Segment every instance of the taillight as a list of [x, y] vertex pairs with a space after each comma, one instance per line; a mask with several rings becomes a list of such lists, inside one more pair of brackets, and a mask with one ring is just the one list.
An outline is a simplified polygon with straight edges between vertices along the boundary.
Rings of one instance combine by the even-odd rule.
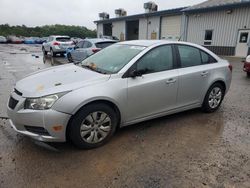
[[231, 66], [233, 65], [229, 64], [228, 67], [232, 73], [232, 71], [233, 67]]
[[95, 53], [101, 50], [101, 48], [94, 48], [93, 47], [92, 52]]
[[60, 43], [56, 42], [54, 42], [53, 45], [60, 45]]

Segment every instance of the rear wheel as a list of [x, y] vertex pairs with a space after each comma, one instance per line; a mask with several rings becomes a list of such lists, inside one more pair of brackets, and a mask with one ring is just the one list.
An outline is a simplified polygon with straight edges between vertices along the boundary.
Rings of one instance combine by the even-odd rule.
[[69, 130], [69, 137], [74, 144], [78, 147], [82, 149], [89, 149], [98, 147], [106, 143], [113, 135], [115, 131], [117, 124], [117, 117], [115, 112], [109, 105], [98, 103], [100, 104], [94, 104], [88, 105], [82, 108], [73, 118], [69, 126], [68, 132]]
[[54, 53], [51, 47], [50, 52], [51, 56], [54, 57], [56, 56], [56, 53]]
[[217, 110], [219, 108], [224, 97], [225, 91], [224, 87], [220, 83], [216, 83], [212, 85], [207, 92], [207, 93], [204, 100], [202, 107], [203, 111], [208, 112], [213, 112]]
[[71, 53], [68, 53], [67, 56], [69, 62], [73, 62], [73, 59]]

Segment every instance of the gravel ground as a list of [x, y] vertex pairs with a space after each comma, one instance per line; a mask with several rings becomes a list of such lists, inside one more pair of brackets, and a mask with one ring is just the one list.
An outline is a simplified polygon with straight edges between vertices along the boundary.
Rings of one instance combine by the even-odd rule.
[[[102, 147], [92, 150], [79, 150], [68, 143], [54, 144], [50, 146], [42, 146], [28, 138], [14, 132], [7, 120], [0, 119], [0, 187], [122, 187], [143, 187], [147, 188], [170, 187], [196, 187], [200, 188], [207, 187], [223, 188], [250, 187], [250, 80], [242, 70], [242, 64], [238, 58], [226, 58], [233, 64], [233, 78], [230, 90], [225, 98], [221, 107], [216, 113], [206, 114], [197, 109], [145, 122], [120, 129], [109, 143]], [[0, 45], [0, 117], [6, 117], [6, 105], [9, 94], [15, 82], [29, 73], [54, 65], [59, 65], [67, 62], [63, 57], [53, 58], [43, 58], [40, 46], [30, 45]]]

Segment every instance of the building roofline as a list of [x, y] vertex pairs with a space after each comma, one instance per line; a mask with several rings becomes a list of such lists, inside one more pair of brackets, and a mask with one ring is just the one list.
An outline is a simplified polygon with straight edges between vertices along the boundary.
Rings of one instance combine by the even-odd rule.
[[244, 2], [232, 3], [230, 4], [220, 5], [208, 7], [196, 8], [189, 7], [182, 10], [182, 12], [187, 13], [197, 13], [211, 11], [225, 10], [235, 8], [239, 8], [247, 6], [250, 6], [250, 1], [248, 1]]
[[95, 23], [108, 23], [117, 21], [128, 20], [133, 20], [146, 17], [160, 16], [167, 15], [180, 15], [182, 14], [182, 10], [188, 8], [186, 7], [181, 7], [179, 8], [171, 9], [158, 11], [149, 13], [145, 13], [132, 15], [119, 17], [117, 18], [113, 18], [105, 20], [97, 20], [93, 22]]

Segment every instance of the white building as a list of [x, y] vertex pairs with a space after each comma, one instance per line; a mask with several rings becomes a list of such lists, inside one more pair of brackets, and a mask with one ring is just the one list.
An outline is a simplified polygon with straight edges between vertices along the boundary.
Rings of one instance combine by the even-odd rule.
[[145, 13], [141, 14], [126, 16], [117, 15], [117, 18], [99, 20], [94, 22], [97, 24], [97, 34], [100, 38], [102, 35], [115, 36], [121, 40], [150, 39], [184, 40], [205, 46], [219, 55], [227, 55], [244, 57], [248, 54], [250, 54], [250, 0], [209, 0], [202, 3], [189, 7], [185, 7], [160, 11], [154, 10], [146, 9]]

